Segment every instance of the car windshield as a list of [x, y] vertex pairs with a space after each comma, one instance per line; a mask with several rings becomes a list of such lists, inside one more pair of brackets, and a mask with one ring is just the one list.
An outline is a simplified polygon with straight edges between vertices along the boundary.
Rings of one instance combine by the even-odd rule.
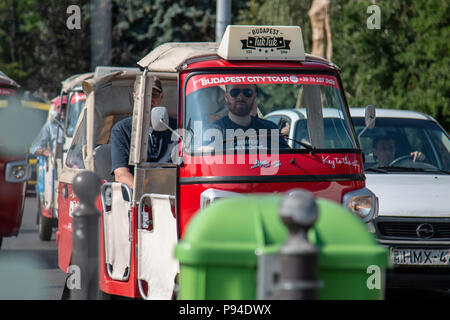
[[[339, 88], [338, 80], [331, 74], [271, 73], [258, 73], [244, 74], [199, 74], [189, 77], [185, 87], [185, 112], [184, 127], [190, 136], [186, 144], [192, 152], [207, 147], [212, 148], [216, 154], [218, 150], [241, 149], [249, 150], [270, 149], [273, 153], [277, 147], [281, 150], [298, 149], [357, 148], [354, 135]], [[289, 117], [289, 121], [281, 120]], [[291, 126], [295, 126], [295, 130], [291, 130]]]
[[72, 92], [69, 96], [69, 104], [67, 107], [67, 114], [66, 118], [67, 118], [66, 132], [67, 136], [72, 137], [81, 111], [86, 101], [86, 95], [81, 92]]
[[[365, 156], [365, 161], [364, 165], [366, 170], [374, 171], [381, 168], [390, 171], [412, 171], [416, 172], [427, 171], [440, 171], [447, 174], [450, 170], [450, 141], [447, 133], [440, 128], [437, 124], [429, 120], [398, 118], [381, 118], [376, 118], [375, 127], [364, 132], [360, 138], [362, 150]], [[364, 128], [364, 117], [354, 117], [353, 120], [357, 134]]]

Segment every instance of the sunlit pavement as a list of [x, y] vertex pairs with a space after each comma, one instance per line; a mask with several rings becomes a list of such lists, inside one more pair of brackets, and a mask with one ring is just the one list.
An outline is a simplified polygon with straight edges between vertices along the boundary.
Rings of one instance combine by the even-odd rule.
[[28, 196], [26, 199], [22, 223], [18, 237], [4, 238], [2, 247], [0, 250], [0, 284], [0, 299], [27, 299], [60, 300], [65, 280], [65, 275], [57, 266], [58, 257], [54, 231], [50, 242], [44, 242], [39, 239], [38, 230], [38, 226], [36, 222], [37, 202], [35, 196]]
[[[2, 247], [0, 254], [0, 300], [11, 299], [27, 299], [60, 300], [62, 293], [65, 280], [65, 275], [57, 266], [57, 247], [55, 239], [55, 231], [50, 242], [44, 242], [39, 239], [38, 230], [38, 226], [36, 220], [37, 201], [34, 195], [26, 198], [24, 213], [20, 232], [18, 237], [4, 238]], [[430, 299], [450, 299], [450, 292], [438, 290], [407, 290], [391, 289], [386, 292], [386, 300], [409, 299], [415, 299], [419, 298]]]

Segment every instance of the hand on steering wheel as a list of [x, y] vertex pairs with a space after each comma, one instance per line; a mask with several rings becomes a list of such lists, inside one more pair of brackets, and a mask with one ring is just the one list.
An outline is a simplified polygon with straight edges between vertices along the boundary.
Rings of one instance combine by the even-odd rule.
[[408, 155], [406, 155], [398, 157], [392, 161], [391, 162], [389, 165], [390, 166], [394, 166], [403, 161], [407, 159], [409, 159], [414, 163], [417, 161], [422, 161], [425, 159], [425, 155], [419, 151], [415, 151], [413, 152], [412, 152]]
[[425, 159], [425, 155], [419, 151], [413, 151], [415, 152], [411, 152], [410, 154], [413, 158], [413, 162], [420, 161], [424, 161]]

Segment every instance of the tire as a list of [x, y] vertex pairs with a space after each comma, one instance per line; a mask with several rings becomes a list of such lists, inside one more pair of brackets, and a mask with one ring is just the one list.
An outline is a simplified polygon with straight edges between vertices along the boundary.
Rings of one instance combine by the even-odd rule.
[[1, 248], [3, 239], [4, 238], [0, 237], [0, 250]]
[[41, 214], [40, 213], [39, 220], [39, 237], [41, 241], [49, 241], [51, 240], [53, 225], [53, 219], [45, 217]]
[[37, 195], [37, 209], [36, 220], [36, 224], [39, 224], [40, 218], [41, 214], [42, 215], [41, 211], [42, 212], [41, 208], [40, 197], [41, 196]]

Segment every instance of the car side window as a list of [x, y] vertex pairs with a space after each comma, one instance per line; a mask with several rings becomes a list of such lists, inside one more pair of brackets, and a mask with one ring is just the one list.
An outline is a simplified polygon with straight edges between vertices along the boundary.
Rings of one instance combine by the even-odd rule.
[[446, 170], [450, 170], [450, 154], [448, 150], [450, 150], [450, 140], [444, 132], [440, 130], [430, 130], [429, 132], [431, 141], [440, 162], [439, 168]]
[[280, 121], [281, 116], [272, 116], [265, 118], [265, 119], [270, 121], [278, 125], [279, 119]]
[[405, 134], [411, 147], [410, 150], [417, 151], [421, 152], [425, 157], [426, 162], [435, 166], [439, 166], [438, 165], [434, 152], [433, 152], [429, 134], [426, 133], [429, 131], [421, 130], [420, 131], [415, 128], [405, 128]]
[[277, 116], [272, 116], [265, 118], [265, 119], [275, 123], [280, 131], [280, 133], [286, 141], [288, 140], [290, 133], [291, 124], [291, 120], [289, 117], [276, 115]]

